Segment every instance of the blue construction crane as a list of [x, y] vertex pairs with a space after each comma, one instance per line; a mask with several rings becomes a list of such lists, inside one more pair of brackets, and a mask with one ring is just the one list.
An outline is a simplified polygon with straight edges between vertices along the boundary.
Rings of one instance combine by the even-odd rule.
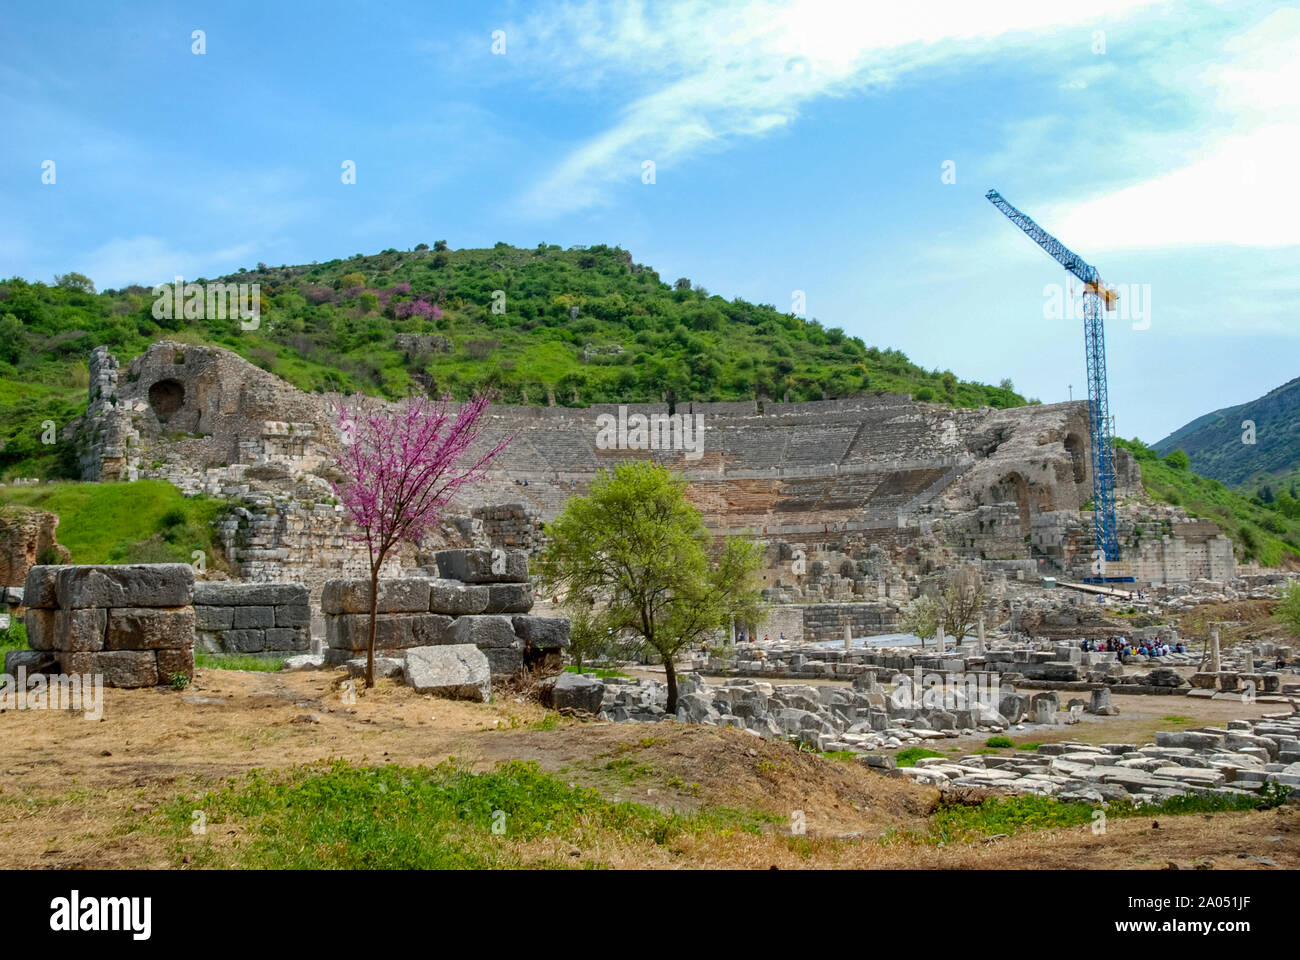
[[1114, 309], [1117, 298], [1115, 291], [1101, 283], [1097, 270], [1067, 248], [1028, 217], [1009, 203], [995, 190], [989, 190], [985, 197], [1059, 263], [1084, 284], [1084, 324], [1089, 402], [1094, 517], [1097, 555], [1092, 581], [1131, 580], [1132, 577], [1107, 577], [1105, 563], [1119, 560], [1114, 501], [1115, 478], [1108, 399], [1102, 303], [1107, 311]]

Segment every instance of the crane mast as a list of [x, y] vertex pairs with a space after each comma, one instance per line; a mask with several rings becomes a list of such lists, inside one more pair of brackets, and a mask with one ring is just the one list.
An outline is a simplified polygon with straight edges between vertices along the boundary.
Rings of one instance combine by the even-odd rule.
[[989, 190], [985, 197], [1008, 218], [1069, 272], [1084, 283], [1083, 311], [1089, 406], [1089, 416], [1095, 535], [1098, 562], [1093, 571], [1099, 579], [1106, 580], [1105, 563], [1119, 560], [1114, 501], [1115, 479], [1104, 338], [1103, 307], [1113, 309], [1116, 293], [1101, 283], [1097, 270], [1007, 201], [995, 190]]

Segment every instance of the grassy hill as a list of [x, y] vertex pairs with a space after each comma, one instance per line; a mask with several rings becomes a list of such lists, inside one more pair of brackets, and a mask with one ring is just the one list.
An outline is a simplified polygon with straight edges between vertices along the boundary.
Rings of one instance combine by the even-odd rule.
[[[1154, 449], [1163, 456], [1180, 447], [1188, 454], [1192, 468], [1203, 475], [1233, 486], [1256, 486], [1267, 478], [1300, 471], [1300, 377], [1248, 403], [1215, 411], [1194, 420], [1154, 445]], [[1244, 421], [1254, 421], [1254, 444], [1243, 443]]]
[[70, 562], [84, 564], [125, 563], [192, 562], [194, 550], [202, 550], [210, 567], [222, 566], [222, 554], [214, 538], [213, 519], [230, 504], [223, 500], [204, 497], [187, 498], [173, 485], [163, 480], [142, 480], [131, 483], [62, 483], [0, 488], [0, 517], [8, 509], [32, 507], [55, 513], [60, 519], [55, 539], [70, 550]]
[[61, 426], [85, 408], [88, 353], [95, 345], [108, 344], [124, 364], [160, 337], [226, 347], [305, 390], [358, 391], [395, 398], [417, 390], [463, 398], [490, 389], [505, 403], [580, 405], [602, 402], [831, 398], [886, 391], [955, 406], [1015, 407], [1026, 402], [1006, 380], [999, 387], [963, 381], [950, 371], [925, 371], [897, 350], [869, 347], [835, 327], [739, 299], [728, 301], [683, 278], [669, 284], [616, 246], [564, 250], [557, 246], [451, 250], [439, 244], [303, 266], [258, 267], [215, 281], [260, 284], [261, 326], [246, 333], [234, 319], [154, 319], [152, 290], [139, 286], [96, 292], [90, 278], [68, 273], [50, 285], [11, 278], [0, 285], [0, 476], [73, 476], [69, 451], [41, 443], [41, 425], [48, 419]]
[[1115, 444], [1132, 451], [1140, 467], [1144, 487], [1153, 500], [1184, 507], [1189, 515], [1214, 520], [1234, 542], [1238, 559], [1242, 561], [1256, 560], [1266, 566], [1285, 565], [1300, 569], [1300, 501], [1291, 501], [1296, 509], [1284, 509], [1288, 498], [1275, 496], [1272, 503], [1260, 502], [1226, 486], [1218, 480], [1198, 475], [1188, 465], [1185, 457], [1176, 449], [1163, 459], [1154, 447], [1149, 447], [1138, 440], [1116, 439]]

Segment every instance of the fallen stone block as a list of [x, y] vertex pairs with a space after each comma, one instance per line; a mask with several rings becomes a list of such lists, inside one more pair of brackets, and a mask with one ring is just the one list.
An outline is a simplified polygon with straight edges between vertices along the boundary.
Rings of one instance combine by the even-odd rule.
[[574, 673], [565, 672], [560, 674], [551, 688], [549, 697], [551, 706], [556, 710], [569, 709], [594, 714], [599, 713], [606, 686], [598, 680]]
[[406, 650], [404, 665], [405, 681], [418, 693], [427, 693], [446, 698], [473, 700], [486, 703], [491, 697], [491, 674], [488, 661], [482, 651], [470, 644], [413, 647]]
[[[376, 679], [380, 679], [397, 677], [402, 675], [405, 667], [404, 659], [393, 658], [376, 656], [374, 662], [374, 675]], [[368, 658], [362, 657], [347, 661], [345, 665], [350, 677], [355, 678], [363, 678], [366, 673]]]
[[569, 646], [570, 622], [568, 618], [556, 618], [516, 615], [510, 619], [514, 631], [524, 642], [527, 649], [563, 649]]

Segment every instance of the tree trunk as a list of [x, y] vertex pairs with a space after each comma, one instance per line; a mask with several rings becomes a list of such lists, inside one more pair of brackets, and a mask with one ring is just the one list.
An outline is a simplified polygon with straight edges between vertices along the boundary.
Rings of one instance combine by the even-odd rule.
[[677, 688], [677, 680], [673, 656], [669, 654], [664, 656], [664, 662], [666, 674], [667, 690], [667, 698], [666, 711], [669, 716], [674, 716], [676, 712], [678, 695]]
[[376, 635], [378, 566], [372, 565], [370, 583], [370, 603], [368, 633], [368, 652], [365, 684], [367, 688], [374, 688], [374, 668]]

